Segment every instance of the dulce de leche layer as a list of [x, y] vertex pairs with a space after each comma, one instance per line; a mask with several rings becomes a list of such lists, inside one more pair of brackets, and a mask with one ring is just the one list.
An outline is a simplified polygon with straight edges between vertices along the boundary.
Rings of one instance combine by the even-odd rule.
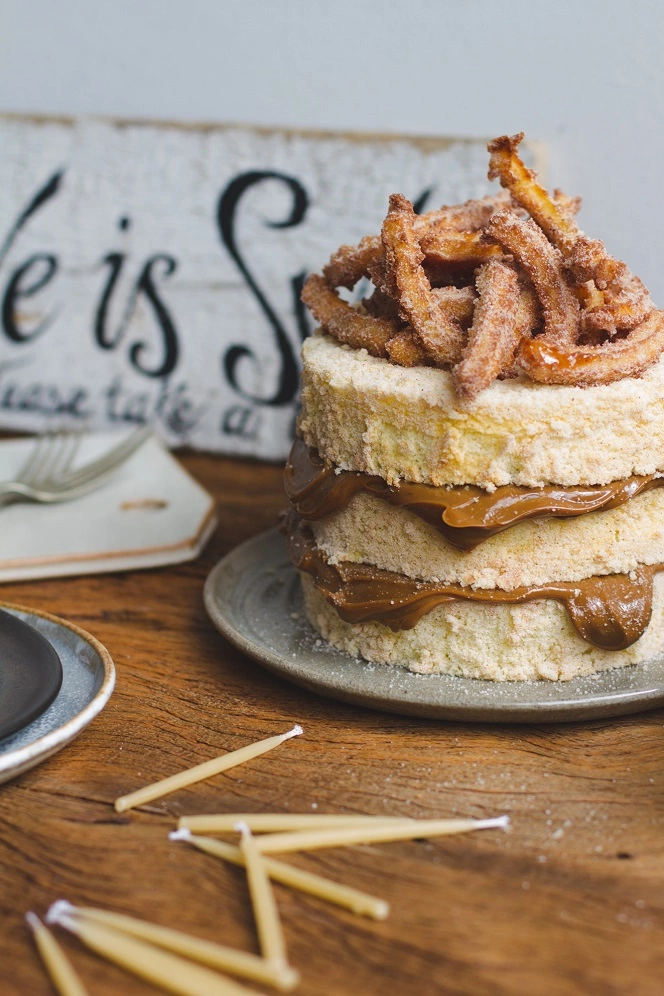
[[576, 517], [589, 512], [612, 509], [649, 490], [664, 486], [664, 478], [652, 475], [631, 477], [604, 485], [574, 486], [568, 487], [553, 485], [534, 488], [513, 485], [501, 486], [491, 493], [473, 485], [443, 487], [405, 482], [389, 486], [381, 477], [353, 471], [339, 471], [323, 461], [317, 452], [300, 439], [295, 439], [284, 473], [285, 488], [292, 505], [302, 518], [310, 520], [321, 519], [345, 508], [356, 494], [363, 492], [379, 498], [394, 506], [407, 508], [442, 533], [450, 544], [460, 550], [472, 550], [484, 540], [526, 519], [542, 517]]
[[526, 586], [507, 591], [499, 589], [474, 589], [456, 584], [417, 581], [402, 575], [363, 564], [348, 563], [330, 564], [316, 546], [311, 533], [291, 511], [285, 518], [283, 529], [287, 538], [289, 556], [295, 566], [313, 577], [316, 586], [344, 621], [351, 623], [378, 621], [394, 631], [413, 628], [420, 618], [441, 604], [460, 599], [477, 602], [518, 604], [550, 597], [563, 603], [576, 630], [585, 641], [605, 650], [623, 650], [638, 640], [645, 630], [651, 618], [653, 580], [655, 573], [664, 569], [664, 564], [642, 567], [631, 575], [608, 575], [591, 577], [578, 582], [559, 582], [535, 586]]

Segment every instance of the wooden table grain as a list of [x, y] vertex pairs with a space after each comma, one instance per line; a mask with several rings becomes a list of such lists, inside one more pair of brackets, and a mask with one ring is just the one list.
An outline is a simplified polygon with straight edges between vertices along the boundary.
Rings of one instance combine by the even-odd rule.
[[[513, 828], [444, 839], [320, 851], [288, 860], [388, 899], [390, 918], [378, 924], [277, 886], [291, 962], [302, 971], [301, 996], [412, 994], [543, 996], [637, 996], [664, 992], [664, 714], [661, 710], [630, 717], [556, 726], [462, 725], [391, 716], [326, 700], [275, 678], [232, 648], [212, 627], [202, 605], [202, 583], [214, 563], [237, 543], [272, 525], [284, 501], [279, 467], [190, 454], [182, 462], [218, 498], [220, 526], [201, 559], [193, 563], [158, 570], [4, 585], [1, 598], [62, 616], [90, 631], [107, 646], [117, 665], [117, 687], [105, 710], [67, 749], [0, 789], [0, 991], [7, 996], [47, 996], [51, 991], [22, 917], [28, 909], [41, 914], [58, 897], [128, 913], [255, 952], [258, 946], [243, 872], [166, 838], [179, 814], [249, 810], [389, 814], [419, 817], [510, 815]], [[300, 721], [306, 733], [259, 759], [137, 811], [117, 815], [111, 804], [118, 795], [224, 752], [289, 728]], [[57, 934], [88, 987], [96, 996], [138, 996], [156, 991], [82, 948], [73, 937]]]

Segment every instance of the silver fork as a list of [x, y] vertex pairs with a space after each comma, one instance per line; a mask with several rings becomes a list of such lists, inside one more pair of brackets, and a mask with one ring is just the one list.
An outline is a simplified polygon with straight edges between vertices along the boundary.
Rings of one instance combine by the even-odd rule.
[[12, 500], [24, 500], [42, 503], [62, 502], [82, 496], [97, 488], [151, 436], [152, 428], [144, 426], [131, 433], [126, 439], [100, 457], [76, 469], [71, 470], [81, 439], [81, 433], [67, 432], [52, 433], [39, 437], [27, 461], [19, 472], [16, 480], [0, 483], [0, 506]]

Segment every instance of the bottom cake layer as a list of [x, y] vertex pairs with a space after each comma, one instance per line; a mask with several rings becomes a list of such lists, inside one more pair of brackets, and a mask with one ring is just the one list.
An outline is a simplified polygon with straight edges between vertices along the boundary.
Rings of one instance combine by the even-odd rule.
[[655, 575], [653, 586], [652, 616], [644, 634], [625, 650], [605, 650], [587, 643], [576, 631], [564, 606], [555, 600], [545, 599], [519, 604], [489, 604], [457, 600], [440, 605], [422, 617], [412, 628], [394, 631], [380, 622], [349, 623], [342, 620], [337, 611], [316, 588], [309, 574], [301, 573], [306, 613], [311, 623], [327, 641], [340, 650], [378, 664], [400, 665], [422, 674], [442, 673], [498, 681], [521, 680], [568, 680], [606, 670], [640, 663], [655, 657], [664, 650], [664, 574]]

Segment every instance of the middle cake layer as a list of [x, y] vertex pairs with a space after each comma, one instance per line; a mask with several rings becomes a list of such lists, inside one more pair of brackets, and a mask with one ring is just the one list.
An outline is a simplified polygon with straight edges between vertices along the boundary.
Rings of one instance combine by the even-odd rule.
[[379, 477], [342, 471], [328, 465], [300, 439], [295, 440], [284, 474], [285, 489], [297, 514], [310, 523], [318, 545], [332, 562], [367, 563], [420, 580], [452, 582], [476, 588], [512, 588], [555, 581], [578, 581], [595, 575], [626, 574], [640, 566], [664, 562], [664, 478], [634, 477], [608, 485], [579, 488], [548, 487], [536, 489], [506, 487], [489, 493], [473, 487], [449, 488], [404, 484], [390, 487]]
[[323, 519], [309, 523], [318, 545], [332, 562], [365, 563], [426, 581], [447, 581], [478, 588], [501, 588], [505, 590], [555, 581], [576, 581], [596, 575], [629, 573], [642, 564], [650, 565], [664, 562], [664, 490], [655, 490], [631, 499], [619, 507], [601, 512], [593, 512], [571, 519], [548, 518], [527, 520], [487, 539], [472, 551], [458, 551], [434, 527], [407, 509], [393, 507], [380, 499], [366, 494], [356, 495], [344, 509]]

